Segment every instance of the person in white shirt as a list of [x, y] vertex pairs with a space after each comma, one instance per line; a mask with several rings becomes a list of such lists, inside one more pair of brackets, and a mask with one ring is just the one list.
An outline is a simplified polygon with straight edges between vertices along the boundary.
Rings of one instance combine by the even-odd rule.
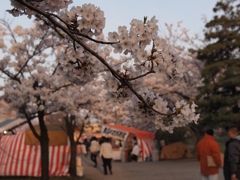
[[138, 160], [139, 152], [140, 154], [141, 150], [137, 143], [135, 143], [133, 149], [131, 153], [131, 157], [132, 161], [133, 161], [137, 162]]
[[112, 173], [112, 167], [111, 163], [113, 155], [112, 145], [110, 143], [110, 139], [108, 138], [106, 138], [102, 144], [100, 148], [100, 152], [99, 156], [102, 157], [103, 161], [104, 170], [104, 174], [106, 175], [108, 174], [107, 170], [107, 166], [111, 175]]
[[91, 156], [91, 160], [95, 163], [94, 167], [97, 167], [97, 155], [100, 149], [100, 147], [99, 142], [98, 142], [96, 137], [92, 137], [91, 142], [90, 148]]
[[135, 135], [132, 139], [132, 149], [134, 147], [137, 142], [137, 137]]

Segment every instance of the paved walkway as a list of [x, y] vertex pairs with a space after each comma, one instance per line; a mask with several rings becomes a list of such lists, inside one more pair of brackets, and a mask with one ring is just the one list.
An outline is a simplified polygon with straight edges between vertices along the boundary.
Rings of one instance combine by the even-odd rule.
[[[199, 175], [199, 169], [198, 162], [194, 159], [178, 160], [174, 160], [154, 162], [145, 162], [135, 163], [133, 162], [129, 163], [113, 162], [113, 175], [106, 175], [108, 176], [103, 175], [103, 169], [100, 160], [98, 159], [99, 164], [99, 168], [94, 168], [92, 163], [89, 158], [83, 157], [84, 176], [93, 180], [127, 180], [125, 179], [134, 180], [190, 180], [200, 180]], [[220, 179], [218, 180], [223, 180], [222, 173], [222, 169], [220, 173]]]

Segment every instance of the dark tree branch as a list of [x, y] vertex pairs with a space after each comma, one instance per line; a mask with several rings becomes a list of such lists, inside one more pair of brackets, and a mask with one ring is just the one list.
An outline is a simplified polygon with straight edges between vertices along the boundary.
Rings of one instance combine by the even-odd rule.
[[40, 141], [41, 136], [38, 134], [31, 121], [32, 119], [32, 117], [31, 119], [25, 109], [25, 107], [22, 108], [24, 114], [26, 118], [30, 128], [36, 138]]
[[28, 58], [20, 69], [19, 72], [14, 76], [16, 77], [20, 74], [27, 65], [28, 63], [33, 57], [42, 52], [46, 49], [48, 48], [48, 47], [41, 50], [38, 50], [38, 49], [42, 43], [43, 39], [47, 36], [47, 32], [42, 38], [41, 36], [41, 40], [35, 48], [33, 54], [30, 56]]
[[10, 35], [13, 39], [16, 44], [17, 42], [16, 38], [9, 24], [6, 20], [2, 19], [0, 19], [0, 23], [5, 26], [10, 33]]
[[19, 78], [14, 76], [15, 75], [12, 75], [9, 71], [5, 70], [0, 67], [0, 71], [4, 74], [9, 78], [16, 81], [21, 84], [21, 82]]
[[54, 93], [60, 90], [60, 89], [68, 87], [74, 85], [71, 83], [69, 84], [67, 84], [59, 87], [53, 90], [52, 89], [52, 93]]
[[[71, 33], [84, 37], [94, 42], [102, 44], [116, 44], [120, 42], [121, 41], [115, 42], [106, 42], [97, 40], [92, 38], [87, 35], [80, 32], [81, 31], [74, 30], [70, 30]], [[69, 28], [69, 24], [68, 24], [61, 18], [55, 14], [51, 13], [49, 14], [52, 16], [53, 16], [62, 22]]]
[[111, 44], [116, 44], [120, 43], [120, 41], [116, 42], [106, 42], [97, 40], [90, 37], [78, 31], [78, 32], [71, 30], [70, 31], [70, 32], [76, 35], [78, 35], [86, 38], [96, 43], [103, 44], [108, 44], [113, 45]]
[[54, 75], [55, 74], [57, 70], [60, 65], [59, 62], [56, 67], [54, 69], [52, 75]]
[[188, 96], [183, 94], [183, 93], [176, 91], [170, 91], [170, 93], [174, 93], [180, 96], [186, 100], [190, 100], [191, 98]]

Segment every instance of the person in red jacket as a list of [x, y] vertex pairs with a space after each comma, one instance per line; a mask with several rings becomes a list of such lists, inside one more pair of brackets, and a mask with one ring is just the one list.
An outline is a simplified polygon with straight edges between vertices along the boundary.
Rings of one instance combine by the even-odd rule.
[[[201, 176], [202, 180], [218, 180], [218, 176], [219, 168], [222, 164], [221, 160], [220, 151], [219, 145], [217, 143], [214, 139], [213, 134], [214, 136], [214, 131], [211, 129], [207, 129], [205, 135], [203, 139], [198, 142], [196, 149], [196, 153], [198, 160], [200, 163]], [[216, 163], [217, 167], [208, 167], [207, 164], [207, 156], [212, 156], [215, 163]]]

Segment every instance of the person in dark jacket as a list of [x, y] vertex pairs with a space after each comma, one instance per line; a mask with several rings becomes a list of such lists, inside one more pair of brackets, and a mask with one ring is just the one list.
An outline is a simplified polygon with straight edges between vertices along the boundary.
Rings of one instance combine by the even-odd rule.
[[228, 127], [228, 135], [230, 138], [230, 140], [226, 143], [226, 147], [224, 161], [224, 174], [225, 180], [240, 180], [240, 134], [239, 127], [235, 125]]

